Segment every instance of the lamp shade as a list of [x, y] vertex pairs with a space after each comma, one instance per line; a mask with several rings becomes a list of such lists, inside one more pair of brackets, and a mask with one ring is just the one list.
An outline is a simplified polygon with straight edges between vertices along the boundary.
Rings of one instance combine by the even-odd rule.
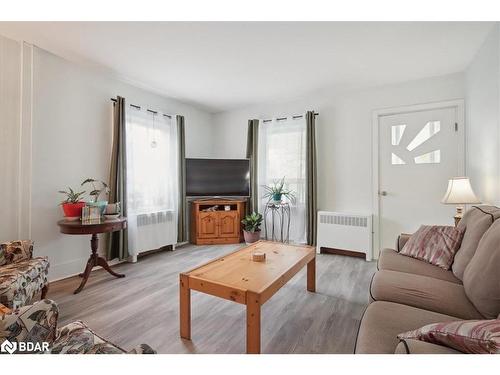
[[447, 190], [442, 200], [442, 203], [447, 204], [470, 204], [481, 203], [474, 193], [470, 183], [469, 178], [465, 177], [456, 177], [449, 180]]

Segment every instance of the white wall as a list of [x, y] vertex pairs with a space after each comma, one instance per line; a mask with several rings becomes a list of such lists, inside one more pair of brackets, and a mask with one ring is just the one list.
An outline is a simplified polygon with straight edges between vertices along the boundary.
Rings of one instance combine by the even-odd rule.
[[31, 62], [32, 50], [31, 46], [0, 36], [0, 148], [1, 152], [0, 161], [0, 195], [3, 200], [0, 219], [0, 242], [26, 237], [29, 233], [30, 176], [31, 110]]
[[109, 176], [109, 169], [111, 146], [111, 115], [112, 107], [110, 98], [120, 95], [125, 97], [127, 102], [159, 110], [165, 113], [185, 115], [186, 125], [186, 156], [210, 156], [212, 152], [212, 133], [210, 129], [212, 115], [200, 109], [134, 87], [106, 74], [88, 69], [69, 62], [43, 50], [35, 48], [34, 55], [34, 87], [33, 98], [34, 102], [33, 119], [32, 231], [31, 236], [35, 243], [35, 254], [49, 256], [51, 265], [50, 278], [55, 279], [74, 274], [82, 271], [90, 252], [89, 236], [72, 236], [60, 234], [56, 223], [62, 216], [61, 209], [57, 205], [63, 197], [56, 192], [68, 186], [77, 187], [84, 178], [91, 177], [107, 180]]
[[465, 76], [466, 100], [466, 120], [468, 125], [467, 142], [468, 153], [467, 166], [467, 173], [471, 180], [473, 188], [480, 199], [485, 203], [500, 205], [500, 162], [499, 107], [500, 61], [499, 57], [500, 49], [499, 26], [496, 24], [467, 69]]
[[318, 180], [318, 208], [322, 210], [331, 210], [368, 213], [372, 213], [372, 110], [384, 108], [462, 98], [464, 97], [463, 74], [456, 74], [447, 76], [426, 79], [407, 83], [340, 94], [330, 91], [318, 92], [303, 99], [290, 102], [272, 103], [214, 115], [217, 143], [225, 145], [215, 150], [217, 157], [245, 157], [247, 120], [251, 118], [266, 118], [303, 113], [308, 110], [314, 110], [320, 113], [317, 120]]

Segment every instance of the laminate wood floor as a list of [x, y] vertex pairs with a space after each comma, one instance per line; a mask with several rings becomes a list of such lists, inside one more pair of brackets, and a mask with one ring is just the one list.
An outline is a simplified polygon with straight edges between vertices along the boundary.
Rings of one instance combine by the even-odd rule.
[[[136, 264], [126, 263], [113, 267], [117, 272], [126, 274], [126, 278], [116, 279], [103, 270], [97, 270], [92, 273], [86, 286], [80, 294], [72, 295], [73, 290], [80, 284], [79, 276], [52, 283], [47, 297], [56, 300], [60, 309], [59, 326], [77, 320], [82, 320], [97, 333], [127, 350], [141, 343], [147, 343], [161, 353], [245, 353], [245, 331], [246, 321], [245, 306], [204, 294], [192, 291], [192, 342], [179, 338], [178, 294], [179, 290], [178, 278], [180, 272], [188, 270], [236, 249], [240, 245], [200, 246], [187, 245], [176, 250], [152, 254], [139, 259]], [[369, 299], [369, 284], [376, 267], [374, 262], [366, 262], [361, 259], [338, 255], [322, 254], [317, 257], [316, 293], [306, 292], [306, 272], [305, 267], [262, 307], [262, 353], [352, 353], [360, 319]]]

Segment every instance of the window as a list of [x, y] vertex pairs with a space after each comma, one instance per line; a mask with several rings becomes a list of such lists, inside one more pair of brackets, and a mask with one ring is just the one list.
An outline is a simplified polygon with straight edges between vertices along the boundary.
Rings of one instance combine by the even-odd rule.
[[133, 240], [131, 246], [133, 250], [148, 250], [175, 243], [177, 239], [177, 202], [178, 182], [177, 128], [174, 120], [160, 113], [156, 114], [131, 107], [127, 110], [126, 119], [127, 187], [127, 201], [129, 225], [129, 235]]
[[[295, 202], [290, 202], [291, 210], [290, 242], [306, 243], [306, 123], [303, 117], [294, 119], [277, 120], [261, 123], [259, 130], [259, 186], [271, 184], [285, 177], [287, 187], [295, 193], [296, 198]], [[259, 194], [261, 200], [260, 211], [262, 214], [267, 200], [262, 198], [264, 191], [260, 187]]]
[[425, 142], [440, 131], [440, 121], [432, 121], [427, 123], [414, 138], [406, 147], [408, 151], [412, 151], [419, 146]]

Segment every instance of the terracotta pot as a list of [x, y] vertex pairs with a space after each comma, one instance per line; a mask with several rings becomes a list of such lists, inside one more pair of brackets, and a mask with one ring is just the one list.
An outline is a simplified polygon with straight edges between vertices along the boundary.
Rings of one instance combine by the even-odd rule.
[[82, 209], [85, 205], [87, 203], [83, 202], [78, 202], [76, 203], [63, 203], [62, 206], [64, 214], [65, 217], [74, 219], [75, 218], [80, 218], [82, 213]]
[[246, 244], [250, 244], [256, 242], [260, 239], [260, 236], [261, 232], [259, 231], [253, 232], [249, 232], [244, 230], [243, 233]]

